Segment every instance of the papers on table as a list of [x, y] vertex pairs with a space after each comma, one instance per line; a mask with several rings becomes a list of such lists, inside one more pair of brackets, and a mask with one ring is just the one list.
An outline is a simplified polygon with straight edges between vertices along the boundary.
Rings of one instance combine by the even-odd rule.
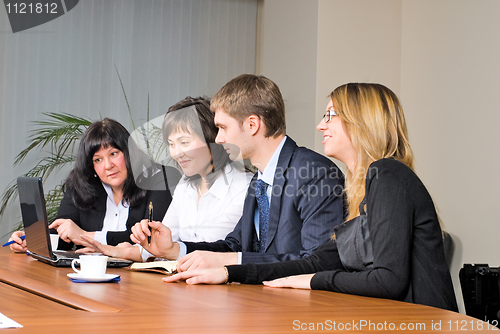
[[17, 328], [24, 327], [11, 319], [0, 313], [0, 329], [3, 328]]

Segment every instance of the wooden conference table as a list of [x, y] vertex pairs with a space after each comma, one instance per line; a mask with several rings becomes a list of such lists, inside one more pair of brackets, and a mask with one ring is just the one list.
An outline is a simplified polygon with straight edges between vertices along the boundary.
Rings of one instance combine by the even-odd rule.
[[67, 276], [72, 268], [56, 268], [33, 259], [23, 254], [13, 254], [7, 249], [0, 249], [0, 313], [21, 324], [23, 328], [1, 330], [6, 332], [33, 333], [179, 333], [285, 333], [308, 330], [339, 331], [343, 329], [360, 333], [410, 330], [425, 333], [454, 333], [464, 328], [469, 332], [485, 332], [488, 328], [487, 324], [461, 314], [425, 306], [380, 299], [355, 296], [330, 292], [288, 289], [274, 289], [257, 286], [234, 284], [211, 286], [206, 285], [190, 286], [183, 283], [163, 283], [160, 274], [127, 271], [127, 269], [108, 269], [108, 273], [121, 274], [121, 281], [117, 283], [73, 283]]

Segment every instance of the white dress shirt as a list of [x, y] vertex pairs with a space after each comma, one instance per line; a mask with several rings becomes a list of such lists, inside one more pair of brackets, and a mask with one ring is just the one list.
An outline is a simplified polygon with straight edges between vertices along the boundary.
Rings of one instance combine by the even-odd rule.
[[[220, 174], [209, 190], [198, 199], [198, 188], [181, 179], [174, 192], [173, 198], [163, 220], [163, 224], [171, 229], [173, 242], [179, 241], [181, 251], [179, 257], [186, 254], [186, 245], [180, 241], [199, 242], [211, 242], [223, 239], [232, 231], [242, 215], [244, 201], [252, 174], [243, 171], [242, 167], [236, 168], [232, 166], [240, 162], [233, 162], [225, 167], [224, 172]], [[152, 255], [146, 251], [142, 251], [142, 256], [144, 261]]]
[[127, 229], [126, 224], [128, 219], [129, 211], [129, 204], [122, 201], [117, 205], [114, 200], [112, 189], [110, 185], [102, 183], [105, 190], [107, 194], [106, 209], [105, 217], [103, 223], [103, 227], [101, 231], [96, 231], [93, 239], [105, 245], [107, 244], [107, 231], [123, 231]]

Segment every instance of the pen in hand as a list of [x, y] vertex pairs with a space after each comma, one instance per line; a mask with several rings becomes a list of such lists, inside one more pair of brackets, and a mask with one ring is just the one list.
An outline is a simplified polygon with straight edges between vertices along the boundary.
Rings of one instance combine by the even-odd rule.
[[[10, 241], [2, 245], [2, 247], [5, 247], [15, 243], [15, 241], [13, 240]], [[25, 238], [25, 235], [24, 235], [19, 238], [22, 240], [26, 239]]]
[[[151, 201], [149, 204], [148, 223], [149, 222], [153, 221], [152, 220], [153, 210], [153, 205]], [[148, 245], [150, 245], [151, 241], [151, 236], [152, 235], [148, 236]], [[152, 230], [150, 226], [148, 226], [151, 233], [152, 233]]]

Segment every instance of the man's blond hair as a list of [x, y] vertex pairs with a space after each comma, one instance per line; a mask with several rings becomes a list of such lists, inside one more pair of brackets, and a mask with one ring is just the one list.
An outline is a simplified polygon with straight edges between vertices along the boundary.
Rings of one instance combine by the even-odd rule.
[[220, 109], [239, 121], [241, 125], [248, 116], [255, 115], [259, 117], [263, 122], [266, 128], [265, 137], [277, 137], [286, 133], [285, 107], [282, 95], [277, 85], [269, 79], [263, 76], [248, 74], [242, 74], [229, 81], [215, 94], [211, 101], [211, 110], [214, 112]]

